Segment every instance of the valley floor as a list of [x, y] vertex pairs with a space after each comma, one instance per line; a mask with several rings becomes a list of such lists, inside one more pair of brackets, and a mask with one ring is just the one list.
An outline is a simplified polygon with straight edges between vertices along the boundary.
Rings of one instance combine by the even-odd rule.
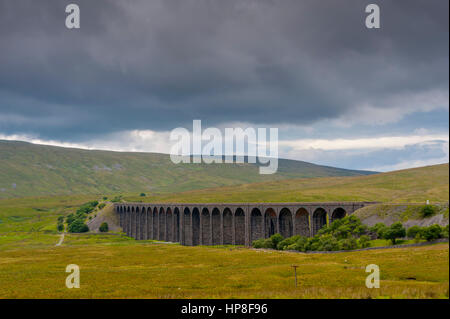
[[[336, 254], [306, 254], [259, 250], [240, 247], [187, 247], [176, 244], [164, 244], [148, 241], [136, 241], [118, 233], [98, 234], [66, 234], [61, 246], [55, 246], [62, 236], [56, 230], [58, 217], [75, 213], [80, 206], [89, 201], [102, 199], [104, 195], [86, 195], [10, 198], [0, 200], [0, 298], [445, 298], [449, 299], [449, 243], [418, 247], [347, 252]], [[303, 179], [188, 192], [163, 196], [123, 196], [124, 200], [212, 202], [287, 201], [379, 200], [385, 203], [402, 202], [424, 204], [426, 200], [443, 203], [441, 215], [448, 219], [448, 164], [363, 177]], [[405, 223], [417, 217], [416, 208], [407, 206], [401, 212], [390, 204], [363, 211], [361, 218], [396, 218]], [[364, 271], [369, 263], [380, 266], [381, 284], [380, 289], [369, 289], [364, 285], [368, 274]], [[81, 288], [66, 289], [66, 266], [73, 263], [80, 267]], [[298, 265], [298, 288], [294, 284], [293, 265]], [[95, 217], [98, 211], [91, 213]]]
[[[55, 247], [59, 235], [39, 233], [32, 238], [17, 233], [14, 242], [0, 242], [0, 298], [449, 298], [449, 243], [429, 246], [317, 255], [258, 250], [239, 247], [187, 247], [176, 244], [160, 244], [148, 241], [138, 242], [117, 234], [100, 234], [66, 235], [63, 246]], [[381, 285], [380, 289], [368, 289], [365, 285], [366, 276], [365, 267], [370, 264], [376, 264], [380, 267]], [[68, 264], [77, 264], [80, 268], [80, 288], [67, 289], [65, 285], [67, 275], [65, 271]], [[295, 287], [292, 265], [299, 265], [297, 270], [299, 285]]]

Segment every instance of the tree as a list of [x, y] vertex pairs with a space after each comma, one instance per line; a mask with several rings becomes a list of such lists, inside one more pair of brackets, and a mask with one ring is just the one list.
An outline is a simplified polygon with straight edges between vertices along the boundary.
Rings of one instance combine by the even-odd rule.
[[308, 244], [310, 240], [309, 238], [305, 237], [300, 237], [296, 242], [294, 248], [294, 249], [298, 251], [302, 251], [305, 252], [308, 248]]
[[118, 196], [114, 197], [111, 201], [112, 203], [121, 202], [122, 198], [122, 196]]
[[359, 218], [353, 215], [351, 215], [334, 221], [327, 227], [323, 227], [317, 234], [321, 236], [326, 234], [330, 234], [338, 239], [343, 239], [353, 237], [358, 237], [367, 231], [367, 226], [363, 224]]
[[441, 237], [442, 232], [442, 228], [437, 224], [432, 225], [427, 227], [424, 227], [421, 234], [423, 238], [429, 241], [435, 240]]
[[320, 236], [317, 235], [309, 239], [305, 247], [305, 250], [308, 251], [308, 250], [313, 251], [319, 251], [321, 247]]
[[421, 226], [415, 225], [409, 228], [408, 227], [407, 233], [407, 237], [412, 238], [416, 238], [417, 234], [419, 234], [419, 237], [422, 230]]
[[359, 239], [359, 245], [361, 248], [365, 248], [370, 247], [370, 237], [366, 235], [362, 235]]
[[406, 236], [406, 231], [401, 222], [397, 222], [393, 224], [383, 233], [384, 238], [392, 241], [392, 244], [394, 245], [396, 244], [396, 240], [397, 238], [401, 238]]
[[86, 215], [92, 212], [98, 204], [98, 202], [97, 201], [93, 201], [82, 205], [82, 206], [77, 209], [76, 214], [79, 215], [85, 214]]
[[88, 232], [89, 230], [88, 226], [81, 220], [80, 219], [76, 219], [70, 224], [68, 228], [69, 232], [74, 233], [79, 233]]
[[320, 243], [319, 250], [324, 251], [336, 251], [340, 249], [340, 247], [338, 239], [329, 234], [327, 234], [320, 237]]
[[449, 226], [447, 223], [446, 227], [442, 230], [442, 237], [447, 238], [449, 238]]
[[75, 219], [75, 217], [73, 213], [70, 213], [68, 216], [67, 214], [66, 221], [69, 226]]
[[147, 195], [145, 193], [141, 193], [140, 195], [141, 197], [145, 197]]
[[57, 230], [61, 232], [62, 231], [64, 230], [64, 225], [62, 223], [58, 223], [57, 226]]
[[295, 243], [300, 237], [299, 235], [297, 235], [284, 239], [278, 243], [276, 248], [279, 250], [286, 250], [288, 246], [289, 246]]
[[346, 238], [348, 239], [343, 239], [339, 241], [339, 243], [340, 249], [345, 250], [351, 250], [356, 249], [358, 248], [358, 244], [356, 239], [354, 238]]
[[264, 244], [265, 240], [263, 239], [258, 239], [252, 242], [252, 247], [255, 248], [264, 248]]
[[105, 222], [104, 222], [100, 225], [99, 230], [101, 232], [108, 232], [109, 228], [107, 223]]
[[431, 205], [426, 205], [421, 209], [421, 213], [422, 217], [429, 217], [433, 215], [434, 215], [435, 211], [433, 206]]
[[272, 248], [276, 249], [278, 245], [278, 243], [282, 241], [284, 239], [282, 235], [278, 233], [273, 235], [270, 238], [270, 239], [272, 243]]
[[99, 203], [97, 200], [93, 201], [92, 201], [87, 204], [90, 205], [90, 206], [95, 208], [98, 204]]
[[369, 228], [369, 231], [375, 234], [376, 234], [377, 238], [383, 238], [383, 233], [389, 228], [383, 223], [378, 223], [373, 226]]

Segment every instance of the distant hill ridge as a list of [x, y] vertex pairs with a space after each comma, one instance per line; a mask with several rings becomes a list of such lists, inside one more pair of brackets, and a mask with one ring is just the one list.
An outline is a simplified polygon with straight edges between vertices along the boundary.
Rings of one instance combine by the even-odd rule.
[[[222, 203], [257, 202], [293, 202], [376, 201], [387, 203], [419, 203], [423, 206], [428, 199], [431, 203], [444, 203], [447, 211], [444, 215], [448, 218], [449, 180], [449, 163], [382, 173], [366, 176], [340, 177], [330, 177], [307, 179], [302, 178], [246, 184], [230, 187], [220, 187], [154, 196], [150, 198], [144, 198], [137, 196], [126, 196], [125, 201], [137, 201], [195, 203]], [[375, 210], [383, 218], [392, 213], [381, 210]], [[407, 219], [409, 211], [401, 217]]]
[[375, 172], [342, 169], [317, 165], [300, 161], [280, 159], [278, 173], [271, 175], [259, 175], [257, 164], [173, 164], [168, 154], [120, 152], [76, 149], [34, 144], [25, 142], [0, 140], [0, 198], [49, 195], [82, 194], [104, 194], [142, 192], [152, 194], [160, 194], [193, 190], [214, 187], [238, 185], [240, 184], [281, 180], [285, 179], [342, 176], [357, 176], [373, 174]]

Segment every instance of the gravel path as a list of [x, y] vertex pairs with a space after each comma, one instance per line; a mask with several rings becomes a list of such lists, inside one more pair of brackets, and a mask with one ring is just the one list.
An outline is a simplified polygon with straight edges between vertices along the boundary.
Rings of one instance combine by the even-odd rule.
[[61, 246], [64, 240], [65, 232], [65, 231], [61, 234], [60, 239], [56, 245], [54, 246]]

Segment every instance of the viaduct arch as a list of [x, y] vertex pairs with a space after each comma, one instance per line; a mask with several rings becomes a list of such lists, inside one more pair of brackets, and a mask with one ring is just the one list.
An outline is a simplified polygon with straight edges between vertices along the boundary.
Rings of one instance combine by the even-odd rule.
[[179, 242], [183, 245], [243, 245], [250, 246], [255, 239], [267, 238], [276, 233], [289, 237], [294, 235], [313, 236], [324, 226], [336, 220], [351, 214], [356, 210], [376, 202], [331, 202], [329, 203], [240, 203], [227, 204], [219, 203], [192, 204], [184, 203], [114, 203], [114, 210], [119, 216], [119, 223], [125, 233], [129, 236], [139, 240], [153, 239], [162, 241]]

